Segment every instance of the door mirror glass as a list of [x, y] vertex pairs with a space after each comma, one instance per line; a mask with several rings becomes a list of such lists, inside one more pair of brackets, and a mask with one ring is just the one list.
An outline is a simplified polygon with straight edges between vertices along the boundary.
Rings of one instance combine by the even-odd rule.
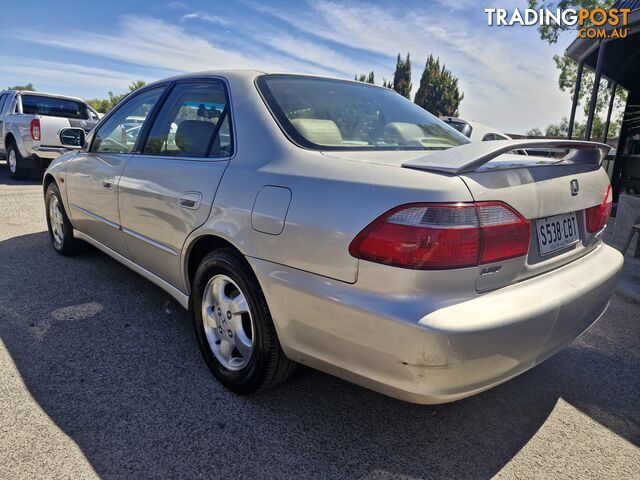
[[60, 141], [62, 145], [68, 148], [73, 148], [78, 149], [84, 147], [85, 143], [85, 133], [83, 129], [77, 128], [65, 128], [60, 131], [59, 135]]

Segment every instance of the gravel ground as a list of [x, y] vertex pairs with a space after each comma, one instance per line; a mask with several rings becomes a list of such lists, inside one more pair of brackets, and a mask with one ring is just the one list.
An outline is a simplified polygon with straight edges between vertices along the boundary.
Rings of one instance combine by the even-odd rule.
[[539, 367], [491, 391], [449, 405], [417, 406], [394, 400], [309, 369], [300, 369], [291, 381], [276, 390], [248, 398], [235, 396], [218, 385], [201, 360], [188, 316], [167, 294], [95, 249], [71, 259], [59, 256], [49, 247], [39, 181], [12, 183], [0, 164], [0, 421], [0, 478], [39, 478], [242, 477], [453, 478], [640, 478], [640, 304], [615, 295], [607, 315], [586, 334]]

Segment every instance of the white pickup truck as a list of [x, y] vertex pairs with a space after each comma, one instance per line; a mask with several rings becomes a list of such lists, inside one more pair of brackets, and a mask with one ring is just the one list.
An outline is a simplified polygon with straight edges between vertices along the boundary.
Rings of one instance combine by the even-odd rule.
[[38, 92], [14, 90], [0, 91], [0, 158], [6, 159], [9, 175], [14, 179], [26, 179], [32, 170], [45, 168], [57, 157], [68, 150], [61, 143], [59, 135], [61, 129], [72, 127], [82, 128], [88, 133], [98, 122], [100, 115], [86, 103], [82, 99]]

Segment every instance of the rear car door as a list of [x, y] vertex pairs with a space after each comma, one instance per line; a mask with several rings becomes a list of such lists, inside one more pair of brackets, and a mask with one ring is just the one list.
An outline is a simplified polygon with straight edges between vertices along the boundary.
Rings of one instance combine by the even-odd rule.
[[166, 86], [162, 86], [140, 92], [125, 101], [98, 127], [87, 152], [79, 152], [68, 166], [65, 177], [70, 213], [75, 228], [92, 237], [111, 249], [128, 257], [128, 253], [121, 229], [117, 197], [117, 185], [123, 170], [135, 148], [142, 125], [161, 97]]
[[208, 218], [217, 188], [233, 151], [230, 109], [226, 83], [219, 79], [177, 81], [173, 86], [152, 124], [140, 154], [132, 157], [126, 165], [118, 187], [119, 211], [126, 242], [133, 261], [178, 288], [182, 286], [180, 254], [187, 236]]

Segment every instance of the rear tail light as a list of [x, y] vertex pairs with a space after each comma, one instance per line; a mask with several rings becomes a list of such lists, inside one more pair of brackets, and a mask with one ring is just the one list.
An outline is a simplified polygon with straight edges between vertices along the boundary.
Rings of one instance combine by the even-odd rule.
[[530, 224], [509, 206], [500, 202], [477, 202], [475, 203], [439, 204], [418, 203], [400, 206], [389, 211], [371, 223], [354, 238], [349, 247], [350, 254], [357, 258], [412, 269], [447, 269], [469, 267], [524, 256], [528, 253], [530, 234]]
[[586, 212], [587, 228], [588, 232], [593, 233], [600, 231], [605, 227], [608, 218], [611, 213], [612, 207], [612, 190], [611, 185], [609, 185], [603, 202], [599, 205], [594, 206], [587, 209]]
[[32, 119], [30, 125], [30, 134], [32, 139], [35, 140], [39, 141], [41, 139], [40, 120], [38, 119]]

